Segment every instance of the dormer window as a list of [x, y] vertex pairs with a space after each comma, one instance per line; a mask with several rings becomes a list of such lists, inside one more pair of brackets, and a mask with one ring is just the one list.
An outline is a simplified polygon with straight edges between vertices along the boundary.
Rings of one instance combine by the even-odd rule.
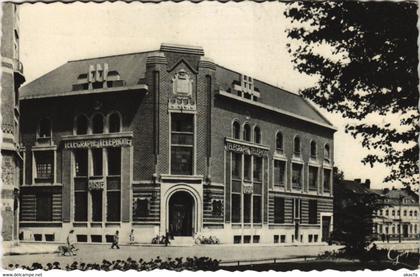
[[251, 130], [249, 124], [245, 124], [244, 126], [243, 135], [243, 140], [247, 141], [251, 141]]
[[301, 150], [300, 138], [297, 135], [294, 140], [294, 154], [298, 156], [300, 156]]
[[261, 131], [259, 127], [257, 125], [254, 129], [254, 142], [259, 144], [260, 142], [261, 144]]
[[312, 141], [310, 147], [310, 152], [311, 150], [310, 154], [312, 159], [316, 159], [317, 155], [317, 146], [315, 141]]
[[121, 122], [120, 117], [118, 113], [112, 113], [109, 117], [109, 132], [112, 133], [120, 132], [121, 130]]
[[92, 133], [94, 134], [103, 133], [104, 126], [103, 117], [101, 114], [97, 114], [93, 116], [92, 121]]
[[326, 144], [324, 148], [324, 161], [329, 162], [330, 162], [330, 148], [328, 144]]
[[45, 118], [43, 119], [41, 119], [39, 123], [38, 136], [38, 138], [50, 138], [51, 136], [51, 123], [49, 119]]
[[240, 139], [240, 126], [239, 122], [235, 121], [234, 121], [232, 125], [232, 132], [233, 138], [238, 139]]
[[76, 120], [76, 124], [75, 129], [77, 135], [87, 134], [88, 128], [88, 119], [83, 115], [79, 115]]

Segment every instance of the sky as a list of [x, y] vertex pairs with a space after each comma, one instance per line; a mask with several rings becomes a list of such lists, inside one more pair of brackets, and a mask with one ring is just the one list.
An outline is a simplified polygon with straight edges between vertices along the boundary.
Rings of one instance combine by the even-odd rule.
[[[303, 75], [293, 69], [291, 57], [286, 48], [288, 41], [285, 31], [289, 24], [283, 13], [285, 4], [276, 2], [256, 3], [252, 2], [228, 3], [209, 2], [194, 4], [186, 2], [153, 4], [135, 3], [97, 3], [50, 4], [23, 4], [20, 9], [20, 58], [24, 65], [24, 71], [27, 83], [35, 79], [70, 60], [159, 49], [161, 42], [202, 46], [206, 56], [223, 66], [295, 93], [315, 82], [316, 78]], [[385, 166], [377, 165], [373, 168], [360, 162], [367, 153], [359, 141], [344, 132], [344, 126], [351, 122], [337, 114], [333, 114], [320, 109], [321, 113], [329, 119], [338, 130], [334, 137], [335, 165], [344, 171], [346, 179], [370, 179], [372, 188], [391, 187], [383, 184], [383, 178], [390, 172]]]

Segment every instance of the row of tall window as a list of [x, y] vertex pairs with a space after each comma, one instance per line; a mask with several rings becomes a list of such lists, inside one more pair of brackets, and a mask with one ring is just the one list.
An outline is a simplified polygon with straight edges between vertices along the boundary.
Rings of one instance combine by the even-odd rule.
[[412, 235], [416, 235], [418, 231], [417, 226], [419, 225], [415, 224], [404, 224], [402, 225], [398, 224], [394, 224], [388, 225], [378, 224], [377, 227], [377, 233], [380, 234], [389, 234], [391, 235], [402, 234], [404, 238], [411, 234]]
[[[286, 207], [286, 199], [282, 197], [274, 197], [274, 223], [278, 224], [285, 223]], [[303, 214], [302, 203], [302, 199], [296, 198], [292, 199], [291, 208], [292, 222], [299, 221], [302, 223]], [[308, 224], [318, 224], [318, 200], [308, 200], [308, 205], [307, 214], [305, 217], [307, 216]]]
[[[285, 187], [287, 183], [287, 162], [284, 160], [274, 160], [273, 177], [273, 183], [274, 187]], [[303, 189], [305, 177], [304, 172], [304, 165], [299, 163], [291, 163], [291, 184], [293, 189], [299, 190]], [[318, 191], [319, 175], [319, 167], [308, 165], [308, 191]], [[323, 192], [330, 192], [331, 188], [331, 169], [325, 168], [322, 171], [322, 176]]]
[[[232, 202], [232, 223], [238, 223], [242, 222], [245, 223], [261, 223], [262, 217], [262, 183], [263, 161], [262, 157], [239, 153], [232, 153], [232, 188], [231, 192]], [[242, 185], [242, 181], [248, 184], [249, 190], [246, 192]]]
[[[113, 112], [106, 117], [102, 114], [98, 113], [95, 114], [90, 118], [84, 115], [78, 115], [75, 119], [74, 133], [78, 135], [88, 134], [90, 129], [92, 134], [98, 134], [106, 132], [105, 128], [106, 126], [109, 133], [121, 132], [121, 118], [118, 112]], [[52, 124], [51, 119], [47, 118], [42, 118], [39, 122], [37, 132], [37, 138], [44, 139], [51, 138], [52, 134]]]
[[[232, 134], [233, 138], [237, 139], [256, 143], [260, 144], [262, 141], [262, 136], [260, 127], [256, 125], [253, 128], [253, 132], [251, 132], [252, 129], [249, 123], [245, 123], [242, 128], [239, 122], [235, 120], [232, 124]], [[279, 130], [276, 134], [276, 151], [282, 153], [283, 153], [284, 147], [283, 135]], [[299, 136], [295, 136], [293, 142], [293, 151], [295, 156], [300, 156], [302, 147], [301, 144], [301, 140]], [[310, 144], [310, 156], [312, 159], [316, 159], [318, 155], [317, 144], [313, 139]], [[326, 162], [330, 162], [330, 148], [329, 144], [324, 144], [324, 159]]]
[[[104, 207], [103, 203], [105, 203], [106, 219], [109, 222], [120, 221], [121, 205], [121, 184], [120, 180], [121, 170], [121, 148], [106, 148], [106, 152], [101, 148], [95, 148], [91, 149], [79, 149], [74, 151], [74, 171], [75, 175], [74, 184], [74, 206], [75, 204], [74, 220], [78, 222], [85, 222], [90, 220], [94, 222], [103, 222], [103, 211]], [[104, 181], [106, 185], [100, 189], [89, 190], [88, 185], [88, 181], [95, 180]], [[90, 206], [91, 218], [88, 219], [89, 206]], [[104, 163], [108, 169], [104, 172]], [[93, 165], [89, 172], [89, 164]], [[106, 175], [106, 179], [104, 179], [103, 175]]]
[[[399, 209], [395, 209], [389, 210], [390, 209], [387, 209], [383, 210], [379, 210], [378, 213], [381, 217], [382, 215], [387, 216], [391, 216], [389, 215], [396, 216], [400, 216], [400, 214], [401, 214]], [[409, 217], [417, 217], [418, 213], [417, 210], [409, 210], [404, 209], [403, 211], [403, 215], [405, 218], [408, 214]], [[391, 210], [391, 214], [390, 212]]]

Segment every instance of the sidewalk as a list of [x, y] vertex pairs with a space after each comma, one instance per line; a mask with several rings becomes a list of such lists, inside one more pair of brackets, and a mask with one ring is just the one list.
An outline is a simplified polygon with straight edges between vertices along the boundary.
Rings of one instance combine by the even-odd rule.
[[[24, 241], [26, 242], [21, 242], [17, 245], [11, 245], [7, 242], [3, 242], [2, 254], [3, 256], [20, 255], [51, 254], [58, 253], [58, 246], [65, 244], [58, 242], [32, 242]], [[198, 245], [187, 245], [172, 243], [167, 247], [174, 248], [172, 247], [187, 248], [212, 247], [212, 248], [223, 247], [229, 247], [240, 248], [244, 246], [249, 247], [284, 247], [282, 248], [297, 247], [297, 248], [306, 246], [313, 247], [324, 247], [328, 245], [325, 243], [314, 243], [310, 245], [300, 244], [295, 243], [273, 244], [217, 244], [212, 245], [208, 244]], [[135, 244], [131, 245], [125, 244], [119, 244], [124, 247], [128, 247], [159, 248], [165, 248], [165, 245], [161, 244]], [[103, 246], [107, 247], [110, 243], [85, 243], [81, 244], [77, 244], [79, 248], [87, 248], [95, 246]]]
[[57, 251], [58, 246], [62, 244], [56, 243], [48, 243], [26, 242], [20, 242], [19, 244], [15, 245], [12, 244], [8, 242], [3, 242], [2, 245], [2, 250], [1, 252], [3, 256], [14, 255], [19, 255], [42, 254], [47, 254], [56, 253]]

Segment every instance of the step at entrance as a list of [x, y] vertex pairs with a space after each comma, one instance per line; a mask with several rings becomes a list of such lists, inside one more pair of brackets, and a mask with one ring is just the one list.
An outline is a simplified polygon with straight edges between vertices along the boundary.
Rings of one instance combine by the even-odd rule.
[[191, 246], [195, 245], [193, 237], [189, 236], [175, 236], [173, 240], [170, 241], [172, 246]]

